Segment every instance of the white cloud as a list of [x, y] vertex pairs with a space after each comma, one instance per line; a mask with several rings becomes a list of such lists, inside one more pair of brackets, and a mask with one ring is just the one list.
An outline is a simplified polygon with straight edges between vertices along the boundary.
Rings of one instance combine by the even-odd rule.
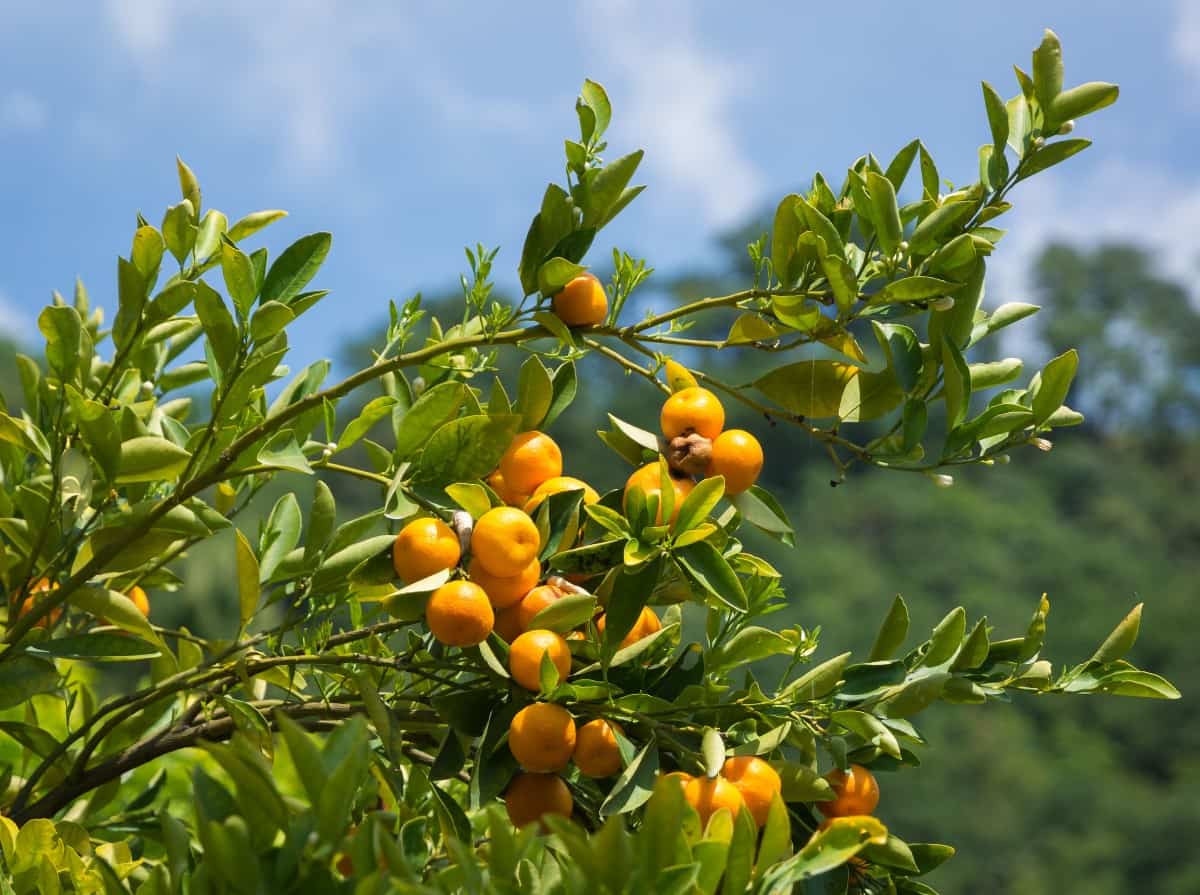
[[1193, 301], [1200, 301], [1200, 291], [1195, 284], [1200, 267], [1200, 181], [1118, 160], [1103, 163], [1081, 178], [1061, 178], [1050, 172], [1015, 188], [1013, 195], [1014, 211], [995, 222], [1010, 229], [991, 258], [988, 307], [1006, 301], [1033, 301], [1032, 265], [1039, 251], [1051, 240], [1087, 247], [1110, 241], [1133, 243], [1152, 251], [1160, 275], [1184, 283], [1192, 293]]
[[[750, 79], [744, 67], [720, 58], [719, 50], [699, 44], [691, 26], [688, 7], [678, 3], [656, 6], [654, 16], [643, 16], [640, 7], [629, 0], [598, 0], [580, 13], [580, 29], [586, 34], [605, 35], [605, 41], [596, 48], [605, 54], [606, 78], [610, 71], [620, 76], [621, 119], [647, 148], [647, 166], [655, 170], [655, 181], [686, 206], [696, 205], [707, 226], [719, 228], [740, 223], [759, 206], [764, 178], [743, 149], [732, 116], [735, 103], [750, 92]], [[637, 30], [626, 27], [631, 19], [640, 22]]]
[[0, 290], [0, 333], [4, 333], [19, 339], [26, 339], [35, 326], [33, 318], [4, 293]]
[[1194, 79], [1195, 84], [1200, 84], [1200, 4], [1193, 0], [1177, 0], [1175, 7], [1175, 22], [1171, 31], [1171, 51], [1176, 63]]
[[168, 47], [172, 36], [171, 22], [179, 14], [172, 0], [107, 0], [105, 7], [106, 16], [119, 41], [144, 65], [157, 60]]
[[41, 100], [24, 90], [14, 89], [0, 97], [0, 133], [10, 132], [17, 133], [32, 133], [42, 130], [46, 125], [49, 117], [47, 107]]

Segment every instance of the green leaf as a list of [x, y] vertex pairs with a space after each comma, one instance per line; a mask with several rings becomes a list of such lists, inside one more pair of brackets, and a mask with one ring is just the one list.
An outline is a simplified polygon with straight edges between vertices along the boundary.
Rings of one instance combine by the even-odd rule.
[[29, 654], [53, 658], [117, 662], [146, 660], [156, 658], [162, 654], [159, 648], [140, 639], [121, 634], [101, 632], [68, 636], [44, 641], [30, 646], [26, 650]]
[[879, 243], [885, 254], [890, 256], [896, 251], [902, 238], [902, 229], [895, 191], [891, 181], [869, 170], [866, 175], [868, 188], [874, 213], [873, 218]]
[[694, 528], [706, 519], [724, 494], [724, 478], [718, 475], [709, 477], [697, 484], [680, 505], [673, 527], [676, 536]]
[[869, 661], [889, 660], [903, 644], [907, 636], [909, 625], [909, 613], [905, 602], [899, 594], [894, 599], [887, 615], [876, 637], [868, 656]]
[[295, 313], [289, 307], [278, 302], [271, 301], [262, 303], [252, 316], [250, 322], [251, 340], [256, 343], [265, 342], [282, 330], [295, 318]]
[[1078, 366], [1078, 352], [1074, 349], [1070, 349], [1052, 360], [1042, 369], [1035, 385], [1031, 383], [1030, 390], [1033, 396], [1032, 406], [1035, 420], [1039, 424], [1045, 421], [1064, 403]]
[[573, 361], [566, 361], [555, 370], [551, 380], [552, 392], [550, 404], [540, 424], [544, 428], [548, 428], [571, 403], [575, 398], [578, 388], [576, 367]]
[[872, 863], [910, 873], [919, 873], [919, 868], [907, 843], [895, 836], [889, 835], [883, 844], [868, 844], [863, 850], [862, 854], [864, 858]]
[[[129, 344], [141, 320], [146, 301], [149, 285], [145, 277], [134, 264], [122, 258], [118, 258], [118, 312], [114, 323], [112, 335], [114, 343], [120, 349]], [[71, 307], [70, 311], [75, 314], [75, 310]]]
[[1182, 696], [1176, 687], [1165, 679], [1153, 673], [1139, 670], [1129, 670], [1116, 672], [1103, 676], [1097, 690], [1112, 695], [1119, 695], [1143, 698], [1178, 699]]
[[875, 716], [866, 712], [850, 709], [834, 711], [829, 719], [834, 723], [859, 736], [867, 743], [878, 747], [887, 754], [900, 759], [900, 747], [894, 733]]
[[921, 144], [919, 140], [913, 140], [902, 148], [888, 165], [885, 176], [890, 182], [895, 192], [899, 191], [904, 181]]
[[1090, 140], [1076, 138], [1057, 141], [1049, 143], [1028, 155], [1022, 167], [1020, 179], [1024, 180], [1033, 175], [1047, 169], [1088, 148], [1091, 144]]
[[761, 486], [755, 485], [746, 491], [729, 498], [730, 502], [747, 522], [769, 534], [789, 546], [794, 546], [794, 532], [786, 514], [776, 499]]
[[336, 449], [338, 453], [356, 443], [368, 433], [377, 422], [391, 415], [398, 402], [396, 398], [385, 395], [368, 402], [356, 418], [349, 423], [338, 440]]
[[584, 194], [582, 205], [583, 213], [582, 226], [586, 228], [601, 226], [611, 215], [613, 208], [621, 198], [628, 184], [640, 163], [645, 152], [639, 149], [610, 163], [598, 171]]
[[792, 412], [814, 419], [836, 417], [841, 406], [841, 400], [848, 381], [859, 373], [859, 367], [835, 361], [814, 359], [790, 364], [768, 372], [753, 383], [756, 388], [777, 404]]
[[1055, 122], [1063, 122], [1081, 117], [1111, 105], [1117, 100], [1119, 93], [1118, 85], [1101, 82], [1088, 82], [1061, 92], [1054, 99], [1050, 105], [1049, 116]]
[[396, 440], [395, 455], [401, 459], [409, 457], [425, 444], [431, 433], [456, 416], [466, 399], [467, 387], [459, 381], [447, 381], [439, 384], [423, 393], [403, 415], [396, 426]]
[[802, 229], [800, 214], [800, 196], [791, 194], [783, 198], [777, 208], [772, 231], [771, 256], [772, 266], [776, 276], [785, 287], [793, 286], [799, 275], [799, 266], [795, 265], [794, 271], [792, 262], [796, 255], [797, 239]]
[[286, 429], [275, 433], [257, 453], [256, 458], [259, 463], [273, 468], [289, 470], [305, 474], [311, 474], [312, 470], [298, 443], [294, 432]]
[[862, 371], [850, 378], [842, 395], [838, 413], [840, 419], [851, 422], [860, 422], [878, 418], [890, 412], [902, 403], [905, 395], [891, 369], [877, 372]]
[[934, 161], [922, 143], [919, 147], [919, 156], [923, 190], [926, 197], [936, 201], [939, 195], [940, 178]]
[[182, 473], [191, 457], [189, 452], [164, 438], [148, 435], [131, 438], [121, 445], [119, 471], [115, 481], [119, 484], [125, 484], [141, 482], [173, 481]]
[[795, 206], [803, 221], [824, 243], [826, 250], [825, 254], [832, 255], [836, 258], [845, 258], [845, 247], [840, 233], [831, 221], [818, 209], [802, 197], [796, 197]]
[[1043, 109], [1050, 109], [1055, 99], [1062, 90], [1063, 74], [1062, 48], [1058, 37], [1052, 30], [1046, 29], [1041, 43], [1033, 54], [1032, 76], [1035, 94]]
[[289, 492], [281, 496], [272, 508], [265, 525], [261, 539], [260, 582], [264, 583], [268, 581], [285, 557], [295, 548], [299, 541], [303, 519], [299, 503], [294, 494]]
[[1128, 653], [1136, 641], [1139, 631], [1143, 604], [1139, 603], [1126, 616], [1109, 635], [1089, 661], [1103, 666], [1119, 660]]
[[778, 864], [763, 876], [761, 891], [784, 891], [794, 883], [827, 872], [844, 864], [868, 844], [886, 842], [887, 830], [877, 819], [869, 816], [833, 818], [826, 829], [817, 832], [802, 849], [790, 858]]
[[190, 201], [186, 199], [180, 203], [169, 207], [166, 211], [162, 223], [161, 230], [166, 246], [181, 266], [191, 251], [197, 234], [197, 228], [194, 222], [195, 210]]
[[182, 198], [188, 202], [195, 215], [199, 215], [201, 208], [201, 193], [197, 178], [189, 166], [177, 155], [177, 172]]
[[225, 285], [238, 313], [239, 318], [244, 320], [248, 317], [258, 291], [257, 280], [252, 261], [232, 243], [226, 240], [221, 245], [221, 264]]
[[705, 658], [706, 669], [711, 672], [733, 668], [751, 663], [775, 655], [792, 652], [793, 646], [791, 641], [772, 630], [757, 626], [747, 626], [739, 631], [729, 640], [707, 654]]
[[614, 783], [607, 797], [601, 805], [599, 810], [600, 816], [605, 817], [629, 812], [635, 810], [647, 801], [652, 794], [659, 767], [659, 760], [657, 743], [652, 737], [628, 765]]
[[839, 310], [844, 312], [850, 309], [858, 299], [859, 295], [858, 282], [854, 271], [844, 258], [832, 255], [826, 255], [820, 258], [821, 267], [834, 293], [835, 301]]
[[1003, 152], [1003, 148], [1007, 142], [1009, 133], [1009, 124], [1008, 113], [1005, 102], [997, 92], [987, 81], [982, 81], [982, 88], [989, 125], [993, 139], [993, 143], [997, 152]]
[[556, 600], [538, 612], [529, 623], [527, 629], [546, 629], [561, 633], [565, 633], [584, 624], [594, 616], [597, 606], [596, 598], [589, 594], [568, 594]]
[[444, 490], [449, 497], [476, 520], [492, 508], [492, 502], [483, 486], [475, 483], [457, 483], [446, 486]]
[[521, 417], [514, 415], [492, 417], [478, 415], [452, 420], [434, 431], [418, 458], [414, 476], [416, 480], [431, 483], [451, 483], [483, 478], [495, 468], [500, 458], [520, 429]]
[[938, 247], [943, 236], [954, 231], [968, 220], [978, 204], [964, 197], [959, 200], [946, 202], [935, 209], [918, 223], [909, 240], [911, 252], [917, 254], [928, 254]]
[[870, 298], [871, 304], [923, 300], [951, 294], [960, 288], [961, 284], [934, 277], [917, 275], [891, 282]]
[[585, 79], [581, 92], [581, 97], [586, 105], [591, 109], [595, 117], [593, 137], [597, 139], [603, 135], [611, 119], [611, 106], [606, 91], [599, 83]]
[[260, 596], [260, 576], [258, 560], [249, 541], [240, 529], [235, 529], [236, 543], [236, 568], [240, 613], [240, 627], [244, 629], [249, 620], [254, 616]]
[[550, 374], [536, 355], [530, 357], [521, 365], [519, 378], [517, 402], [515, 408], [521, 415], [521, 429], [525, 431], [538, 429], [550, 408], [554, 390]]
[[838, 684], [851, 654], [847, 652], [827, 660], [811, 669], [788, 685], [778, 695], [791, 701], [802, 702], [813, 701], [830, 693]]
[[287, 216], [288, 212], [281, 210], [261, 210], [247, 215], [240, 219], [228, 229], [228, 238], [236, 243], [240, 243], [243, 239], [260, 231], [274, 222]]
[[19, 654], [8, 657], [0, 666], [0, 711], [25, 703], [33, 696], [55, 690], [59, 685], [59, 675], [53, 663], [41, 658]]
[[0, 440], [17, 446], [37, 456], [45, 462], [50, 462], [50, 447], [41, 431], [31, 423], [24, 419], [16, 418], [0, 412]]
[[546, 261], [539, 267], [537, 277], [539, 290], [543, 295], [550, 296], [562, 290], [569, 282], [587, 271], [586, 267], [572, 262], [562, 257], [555, 257]]
[[261, 302], [276, 301], [288, 305], [313, 278], [323, 263], [331, 247], [332, 237], [329, 232], [318, 232], [301, 237], [284, 250], [270, 267], [264, 279], [261, 294]]
[[963, 607], [956, 607], [944, 617], [934, 629], [922, 665], [929, 667], [936, 667], [947, 665], [958, 652], [966, 632], [966, 615]]
[[46, 341], [46, 358], [51, 367], [65, 381], [73, 379], [80, 360], [83, 325], [80, 316], [74, 308], [67, 306], [47, 306], [38, 315], [38, 327]]
[[970, 371], [961, 352], [953, 342], [947, 338], [942, 341], [942, 356], [944, 375], [944, 392], [946, 404], [947, 424], [951, 430], [963, 422], [968, 410], [971, 391]]
[[230, 369], [238, 351], [238, 337], [237, 326], [219, 294], [204, 282], [199, 280], [196, 284], [194, 304], [213, 354], [218, 364], [224, 369]]
[[721, 603], [736, 610], [744, 612], [748, 610], [748, 602], [740, 581], [730, 565], [717, 549], [705, 540], [673, 550], [673, 555], [691, 581]]
[[973, 364], [968, 365], [972, 391], [978, 391], [998, 386], [1016, 379], [1020, 374], [1023, 368], [1023, 362], [1018, 358], [1011, 357], [997, 361]]

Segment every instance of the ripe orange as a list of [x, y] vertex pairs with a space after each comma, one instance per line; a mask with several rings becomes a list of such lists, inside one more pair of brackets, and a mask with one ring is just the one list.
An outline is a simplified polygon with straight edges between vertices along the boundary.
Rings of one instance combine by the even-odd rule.
[[622, 766], [621, 758], [615, 732], [625, 733], [620, 726], [599, 718], [586, 723], [579, 729], [573, 757], [574, 762], [583, 775], [594, 778], [610, 777], [618, 773]]
[[706, 825], [710, 817], [721, 808], [726, 808], [736, 817], [744, 803], [741, 793], [733, 784], [721, 777], [712, 778], [701, 776], [692, 779], [684, 788], [685, 799], [700, 815], [702, 825]]
[[508, 486], [498, 468], [486, 478], [488, 484], [504, 503], [513, 506], [523, 506], [529, 495], [518, 494], [512, 491]]
[[545, 481], [562, 475], [563, 463], [560, 448], [552, 438], [538, 431], [527, 431], [517, 434], [500, 459], [498, 470], [510, 495], [529, 494]]
[[542, 610], [564, 596], [563, 591], [551, 585], [541, 585], [532, 589], [523, 597], [518, 605], [518, 617], [521, 631], [528, 631], [533, 618]]
[[869, 770], [857, 764], [851, 764], [847, 773], [837, 768], [825, 775], [825, 779], [831, 784], [835, 794], [835, 800], [814, 803], [819, 811], [827, 817], [840, 817], [872, 814], [878, 804], [880, 796], [877, 782]]
[[[640, 489], [648, 500], [652, 495], [660, 500], [656, 520], [660, 525], [663, 520], [661, 498], [661, 481], [659, 464], [655, 462], [642, 466], [629, 477], [624, 489], [623, 508], [627, 505], [628, 497], [631, 491], [636, 488]], [[671, 476], [671, 480], [674, 492], [673, 505], [670, 522], [674, 521], [684, 500], [696, 484], [690, 479]]]
[[410, 584], [443, 570], [455, 567], [462, 556], [458, 536], [450, 526], [436, 518], [426, 517], [414, 520], [405, 525], [396, 538], [392, 549], [393, 564], [397, 577]]
[[514, 826], [519, 828], [538, 821], [542, 831], [546, 833], [546, 826], [540, 823], [544, 816], [551, 814], [569, 818], [573, 808], [573, 801], [570, 791], [561, 778], [554, 774], [520, 773], [513, 778], [505, 793], [505, 803], [508, 815]]
[[712, 442], [712, 451], [706, 474], [710, 476], [721, 475], [725, 477], [725, 494], [730, 495], [741, 494], [756, 482], [763, 467], [764, 457], [760, 442], [751, 434], [743, 430], [734, 429], [721, 432]]
[[506, 608], [517, 603], [536, 586], [541, 573], [541, 564], [535, 557], [517, 576], [505, 577], [497, 577], [488, 572], [474, 557], [469, 564], [469, 579], [484, 589], [494, 607], [500, 609]]
[[[47, 578], [41, 578], [32, 585], [16, 612], [18, 619], [31, 610], [38, 600], [34, 595], [54, 590], [56, 586]], [[55, 624], [62, 615], [63, 609], [59, 606], [52, 610], [37, 622], [33, 627], [46, 628]]]
[[757, 826], [762, 827], [765, 823], [774, 795], [782, 791], [782, 782], [779, 775], [772, 766], [761, 758], [750, 756], [735, 756], [726, 761], [721, 772], [723, 776], [737, 787]]
[[660, 421], [663, 433], [668, 440], [695, 432], [708, 439], [715, 439], [723, 429], [725, 418], [724, 408], [717, 397], [709, 390], [699, 387], [688, 387], [670, 395], [662, 407]]
[[150, 605], [148, 597], [144, 589], [135, 584], [126, 595], [143, 615], [148, 617], [150, 613]]
[[453, 580], [439, 587], [430, 597], [426, 606], [426, 623], [434, 637], [445, 645], [463, 647], [476, 645], [485, 640], [494, 626], [495, 618], [492, 606], [485, 592], [476, 584], [463, 580]]
[[473, 557], [483, 569], [497, 577], [514, 577], [525, 571], [530, 563], [536, 559], [540, 548], [540, 537], [536, 526], [527, 514], [513, 507], [498, 507], [487, 511], [475, 523], [471, 540], [471, 548]]
[[511, 644], [523, 631], [520, 625], [519, 612], [519, 605], [514, 605], [499, 610], [495, 614], [494, 631], [507, 643]]
[[678, 780], [681, 788], [686, 794], [686, 786], [694, 779], [693, 776], [685, 772], [676, 770], [668, 773], [664, 775], [664, 778]]
[[[662, 624], [656, 613], [648, 606], [642, 608], [638, 618], [631, 629], [622, 640], [619, 648], [625, 648], [648, 636], [662, 629]], [[606, 625], [605, 616], [601, 614], [596, 620], [597, 630], [600, 636], [604, 635]]]
[[520, 686], [535, 692], [540, 690], [540, 670], [543, 655], [549, 655], [558, 672], [560, 683], [568, 678], [571, 666], [571, 655], [566, 640], [557, 633], [544, 629], [534, 629], [521, 634], [510, 644], [509, 659], [509, 668], [513, 678]]
[[569, 281], [552, 299], [553, 313], [569, 326], [595, 325], [603, 322], [608, 310], [608, 303], [604, 288], [598, 278], [589, 273], [584, 273]]
[[599, 499], [598, 493], [586, 483], [579, 479], [567, 476], [557, 476], [541, 483], [534, 491], [524, 506], [525, 511], [531, 515], [544, 500], [552, 494], [566, 491], [579, 490], [584, 491], [583, 502], [588, 505], [597, 503]]
[[553, 703], [539, 702], [529, 705], [517, 712], [510, 724], [508, 744], [512, 755], [525, 770], [536, 772], [553, 772], [562, 770], [570, 760], [577, 744], [576, 725], [570, 713], [563, 707]]

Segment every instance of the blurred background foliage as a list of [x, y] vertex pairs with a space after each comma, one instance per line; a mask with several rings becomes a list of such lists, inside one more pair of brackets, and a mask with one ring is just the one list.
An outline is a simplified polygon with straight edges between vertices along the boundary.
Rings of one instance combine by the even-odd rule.
[[[1135, 659], [1179, 685], [1184, 701], [1071, 699], [1052, 706], [1030, 695], [1010, 712], [1001, 706], [936, 706], [922, 724], [935, 755], [921, 772], [883, 775], [880, 818], [908, 841], [950, 841], [961, 851], [930, 880], [946, 892], [1115, 894], [1137, 889], [1157, 895], [1190, 895], [1200, 890], [1200, 867], [1190, 854], [1200, 836], [1200, 713], [1191, 697], [1200, 685], [1194, 643], [1200, 562], [1200, 319], [1185, 286], [1158, 276], [1153, 256], [1129, 244], [1083, 250], [1056, 244], [1043, 250], [1032, 273], [1037, 295], [1001, 297], [1038, 302], [1045, 310], [1016, 332], [1041, 360], [1078, 345], [1082, 362], [1070, 403], [1089, 416], [1083, 428], [1066, 431], [1051, 454], [1025, 449], [1004, 468], [972, 467], [957, 474], [954, 488], [935, 488], [927, 478], [856, 467], [842, 486], [830, 487], [834, 469], [821, 446], [730, 407], [731, 424], [750, 429], [761, 439], [768, 459], [763, 482], [784, 504], [797, 530], [796, 550], [749, 534], [747, 545], [783, 571], [791, 606], [773, 619], [779, 625], [822, 626], [820, 659], [849, 648], [863, 655], [895, 593], [903, 593], [912, 611], [914, 633], [929, 627], [960, 603], [971, 618], [984, 613], [1004, 636], [1021, 631], [1042, 592], [1052, 603], [1047, 653], [1065, 664], [1083, 660], [1135, 601], [1146, 600], [1146, 618]], [[601, 491], [621, 486], [629, 471], [594, 436], [608, 412], [653, 429], [659, 399], [644, 381], [628, 379], [612, 365], [589, 358], [580, 369], [581, 398], [550, 430], [563, 449], [567, 474], [582, 476]], [[154, 596], [154, 620], [214, 636], [228, 635], [237, 615], [231, 540], [220, 536], [182, 561], [180, 592]], [[744, 288], [750, 268], [744, 245], [767, 227], [757, 219], [727, 236], [723, 272], [651, 278], [640, 301], [657, 305]], [[346, 518], [373, 509], [381, 498], [371, 487], [339, 477], [330, 481]], [[366, 362], [385, 325], [383, 314], [359, 341], [330, 351], [348, 367]], [[729, 382], [750, 380], [735, 349], [704, 361]], [[259, 498], [264, 509], [290, 487], [306, 502], [312, 481], [282, 477]], [[12, 403], [18, 390], [9, 345], [0, 346], [0, 387]], [[448, 293], [424, 303], [445, 320], [458, 317], [462, 296]], [[513, 383], [519, 353], [510, 351], [501, 375]]]

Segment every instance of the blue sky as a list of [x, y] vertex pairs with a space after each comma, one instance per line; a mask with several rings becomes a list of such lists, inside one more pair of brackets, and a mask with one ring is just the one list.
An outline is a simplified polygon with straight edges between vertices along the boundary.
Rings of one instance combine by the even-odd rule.
[[287, 208], [292, 216], [267, 232], [273, 252], [307, 231], [329, 229], [335, 246], [318, 283], [335, 293], [296, 325], [296, 363], [336, 352], [338, 341], [382, 317], [387, 300], [451, 284], [464, 266], [463, 244], [500, 245], [499, 280], [511, 286], [523, 234], [548, 179], [561, 180], [561, 140], [574, 132], [573, 99], [584, 76], [604, 82], [615, 105], [610, 154], [642, 146], [648, 153], [638, 179], [650, 188], [592, 250], [600, 265], [613, 244], [645, 257], [662, 272], [712, 265], [714, 235], [807, 181], [818, 168], [838, 181], [851, 159], [868, 150], [886, 158], [915, 135], [926, 139], [945, 177], [972, 179], [986, 127], [978, 81], [988, 79], [1007, 96], [1015, 92], [1010, 63], [1025, 65], [1045, 26], [1054, 27], [1064, 41], [1068, 84], [1101, 78], [1122, 84], [1120, 103], [1081, 124], [1096, 146], [1018, 191], [988, 302], [1026, 299], [1023, 272], [1035, 245], [1049, 234], [1085, 243], [1112, 237], [1134, 238], [1157, 249], [1164, 271], [1181, 276], [1195, 271], [1200, 217], [1200, 0], [1161, 2], [858, 3], [838, 4], [589, 3], [440, 4], [114, 0], [73, 4], [2, 0], [0, 15], [0, 327], [26, 334], [53, 287], [67, 292], [80, 274], [96, 300], [113, 305], [115, 256], [126, 251], [137, 209], [154, 222], [177, 196], [173, 159], [179, 152], [198, 173], [207, 204], [234, 216], [258, 208]]

